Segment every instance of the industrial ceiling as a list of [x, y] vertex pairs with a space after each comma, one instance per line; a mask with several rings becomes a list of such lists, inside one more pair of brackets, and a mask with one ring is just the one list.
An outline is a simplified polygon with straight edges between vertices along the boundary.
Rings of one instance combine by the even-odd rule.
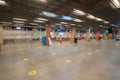
[[[75, 26], [79, 25], [90, 26], [105, 25], [103, 26], [114, 24], [116, 24], [120, 17], [119, 14], [120, 14], [119, 9], [114, 9], [110, 4], [111, 0], [3, 0], [7, 3], [4, 5], [0, 5], [0, 22], [8, 22], [13, 23], [10, 25], [14, 25], [15, 23], [14, 18], [26, 19], [28, 21], [25, 21], [24, 25], [26, 26], [30, 26], [30, 23], [34, 23], [34, 20], [37, 18], [44, 18], [54, 22], [54, 23], [65, 22], [69, 23], [70, 24], [78, 24]], [[82, 20], [84, 22], [78, 22], [67, 20], [60, 19], [41, 15], [39, 14], [43, 11], [45, 11], [53, 13], [60, 16], [67, 16], [78, 19]], [[110, 23], [105, 23], [102, 21], [97, 21], [94, 19], [90, 19], [85, 16], [89, 15], [89, 14], [109, 22]], [[88, 14], [83, 16], [73, 14], [73, 12], [75, 9], [78, 10], [80, 10], [86, 13]]]

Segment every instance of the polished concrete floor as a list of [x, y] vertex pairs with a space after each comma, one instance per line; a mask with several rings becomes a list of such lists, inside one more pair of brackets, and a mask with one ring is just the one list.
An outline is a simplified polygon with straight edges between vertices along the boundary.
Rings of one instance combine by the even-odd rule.
[[78, 42], [78, 44], [77, 45], [70, 42], [63, 42], [62, 44], [56, 43], [58, 42], [53, 43], [53, 45], [49, 47], [43, 46], [41, 46], [39, 42], [30, 44], [29, 43], [15, 44], [11, 44], [2, 46], [2, 50], [0, 53], [0, 80], [120, 80], [120, 43], [119, 41], [117, 42], [113, 40], [110, 40], [97, 42], [93, 40], [94, 41], [87, 42], [83, 40], [83, 41]]

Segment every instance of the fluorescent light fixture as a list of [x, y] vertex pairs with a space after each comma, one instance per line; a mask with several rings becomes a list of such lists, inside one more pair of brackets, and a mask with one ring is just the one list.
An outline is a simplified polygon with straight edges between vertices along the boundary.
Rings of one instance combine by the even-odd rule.
[[116, 27], [119, 27], [117, 24]]
[[18, 24], [14, 24], [14, 26], [24, 26], [24, 24], [20, 24], [16, 23]]
[[26, 22], [18, 21], [14, 21], [12, 22], [22, 24]]
[[103, 21], [103, 19], [99, 18], [96, 17], [96, 21]]
[[114, 9], [116, 9], [116, 7], [111, 1], [110, 3], [111, 7]]
[[73, 21], [78, 22], [82, 22], [84, 21], [79, 19], [75, 19]]
[[42, 2], [47, 2], [47, 0], [39, 0]]
[[111, 26], [117, 27], [117, 25], [111, 24]]
[[0, 23], [4, 23], [3, 24], [8, 22], [0, 22]]
[[23, 21], [27, 21], [27, 19], [15, 18], [12, 19], [14, 20]]
[[114, 24], [111, 24], [111, 26], [114, 26]]
[[104, 27], [101, 25], [99, 25], [99, 27]]
[[54, 24], [57, 25], [61, 25], [58, 23]]
[[108, 21], [104, 21], [104, 23], [110, 23]]
[[13, 24], [10, 22], [0, 22], [0, 23], [5, 24]]
[[63, 25], [66, 26], [71, 26], [69, 25]]
[[42, 18], [35, 18], [38, 20], [44, 21], [48, 21], [48, 19]]
[[71, 26], [75, 26], [77, 24], [70, 24]]
[[0, 5], [6, 5], [6, 2], [2, 0], [0, 0]]
[[36, 23], [28, 23], [31, 25], [39, 25]]
[[53, 17], [54, 18], [58, 16], [54, 13], [49, 12], [45, 11], [41, 11], [43, 12], [39, 14], [47, 17]]
[[44, 23], [44, 21], [36, 20], [33, 21], [39, 23]]
[[67, 20], [71, 21], [71, 20], [75, 19], [69, 16], [64, 16], [64, 15], [59, 19]]
[[120, 8], [120, 4], [119, 0], [111, 0], [111, 3], [109, 4], [111, 4], [113, 8]]
[[67, 24], [69, 23], [63, 22], [60, 23], [63, 24]]
[[95, 16], [94, 16], [90, 14], [89, 15], [88, 13], [87, 18], [91, 19], [95, 19]]
[[116, 25], [114, 25], [114, 27], [119, 27]]
[[68, 26], [66, 26], [66, 28], [71, 28]]
[[115, 4], [119, 6], [120, 5], [119, 0], [112, 0]]
[[12, 24], [11, 22], [0, 22], [2, 26], [8, 26]]
[[80, 10], [74, 9], [73, 12], [73, 14], [77, 15], [82, 16], [86, 15], [86, 13]]
[[54, 26], [56, 25], [52, 25], [50, 26]]
[[42, 2], [46, 3], [48, 1], [46, 0], [34, 0], [38, 2]]
[[80, 27], [83, 25], [78, 25]]

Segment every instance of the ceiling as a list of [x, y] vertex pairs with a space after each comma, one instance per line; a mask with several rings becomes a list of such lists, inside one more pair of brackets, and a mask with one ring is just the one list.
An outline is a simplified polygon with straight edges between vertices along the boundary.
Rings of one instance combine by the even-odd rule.
[[[25, 25], [29, 26], [30, 21], [31, 22], [33, 22], [34, 19], [38, 17], [44, 17], [39, 15], [39, 13], [43, 11], [46, 11], [54, 13], [58, 15], [64, 15], [69, 16], [80, 19], [85, 21], [86, 22], [76, 23], [78, 22], [69, 21], [65, 21], [65, 22], [77, 24], [87, 26], [91, 26], [104, 25], [109, 25], [102, 22], [97, 21], [89, 19], [84, 16], [79, 16], [72, 14], [73, 9], [78, 9], [90, 14], [91, 14], [97, 17], [101, 18], [110, 22], [110, 24], [116, 24], [120, 17], [119, 15], [119, 11], [115, 9], [112, 8], [109, 3], [111, 1], [109, 0], [47, 0], [47, 2], [42, 2], [39, 0], [3, 0], [8, 4], [6, 5], [0, 5], [0, 22], [11, 22], [14, 20], [11, 18], [23, 18], [28, 20]], [[53, 21], [55, 23], [59, 23], [57, 22], [63, 21], [58, 19], [53, 18], [45, 17], [46, 18]]]

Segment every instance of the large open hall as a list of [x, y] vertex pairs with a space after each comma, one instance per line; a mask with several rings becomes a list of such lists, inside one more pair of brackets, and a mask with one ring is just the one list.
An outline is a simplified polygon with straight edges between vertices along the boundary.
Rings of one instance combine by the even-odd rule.
[[0, 0], [0, 80], [120, 80], [120, 19], [120, 0]]

